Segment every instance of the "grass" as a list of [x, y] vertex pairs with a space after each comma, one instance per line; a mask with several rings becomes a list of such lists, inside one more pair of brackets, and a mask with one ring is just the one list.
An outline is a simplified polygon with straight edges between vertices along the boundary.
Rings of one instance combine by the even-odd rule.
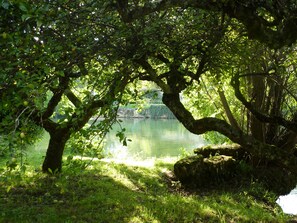
[[203, 222], [286, 222], [290, 220], [290, 216], [283, 214], [280, 208], [273, 203], [274, 195], [261, 196], [261, 200], [257, 199], [257, 194], [265, 194], [257, 184], [250, 188], [230, 189], [225, 187], [219, 190], [211, 190], [205, 189], [191, 193], [184, 191], [180, 186], [179, 182], [170, 181], [166, 174], [172, 169], [173, 161], [167, 160], [150, 162], [151, 165], [131, 165], [109, 161], [92, 161], [92, 163], [84, 172], [75, 166], [66, 166], [62, 174], [53, 176], [49, 176], [35, 170], [36, 167], [29, 168], [24, 175], [17, 172], [9, 172], [0, 174], [0, 222], [17, 222], [28, 223], [36, 222], [40, 223], [53, 222], [100, 222], [104, 223], [113, 222]]

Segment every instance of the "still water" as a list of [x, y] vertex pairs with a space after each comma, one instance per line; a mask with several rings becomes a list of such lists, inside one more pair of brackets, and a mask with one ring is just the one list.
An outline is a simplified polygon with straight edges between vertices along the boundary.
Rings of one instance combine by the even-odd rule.
[[176, 120], [132, 119], [125, 119], [121, 124], [122, 128], [126, 128], [125, 135], [129, 140], [127, 146], [123, 146], [119, 141], [119, 139], [115, 136], [116, 132], [120, 130], [120, 126], [116, 124], [113, 126], [113, 130], [107, 135], [105, 149], [106, 152], [110, 153], [113, 158], [120, 159], [134, 158], [132, 159], [142, 160], [156, 157], [156, 158], [177, 156], [182, 155], [183, 151], [190, 152], [194, 149], [205, 144], [204, 139], [200, 136], [194, 135], [187, 130]]

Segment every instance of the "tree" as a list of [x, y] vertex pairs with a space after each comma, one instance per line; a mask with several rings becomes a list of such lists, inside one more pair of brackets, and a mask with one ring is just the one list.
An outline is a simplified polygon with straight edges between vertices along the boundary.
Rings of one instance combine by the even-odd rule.
[[[8, 2], [1, 3], [1, 31], [2, 35], [1, 48], [5, 49], [1, 53], [1, 91], [2, 105], [8, 109], [1, 115], [13, 122], [20, 116], [30, 120], [50, 133], [50, 141], [42, 168], [44, 172], [62, 171], [62, 157], [65, 145], [73, 133], [78, 131], [96, 114], [105, 118], [101, 125], [97, 125], [96, 133], [100, 134], [107, 131], [115, 120], [117, 107], [121, 100], [125, 87], [132, 78], [132, 74], [128, 67], [128, 63], [123, 63], [122, 59], [117, 52], [119, 48], [124, 47], [121, 37], [123, 30], [115, 13], [107, 11], [101, 1], [96, 3], [79, 1], [65, 3], [53, 2], [42, 2], [28, 1]], [[5, 127], [11, 131], [10, 125]]]
[[[295, 41], [291, 36], [290, 32], [284, 32], [278, 28], [286, 29], [287, 21], [280, 21], [278, 12], [273, 12], [275, 22], [277, 27], [271, 28], [271, 24], [264, 19], [268, 14], [268, 10], [262, 13], [256, 12], [260, 6], [255, 0], [250, 3], [244, 3], [227, 1], [225, 5], [230, 5], [231, 11], [224, 8], [222, 2], [218, 1], [207, 4], [203, 1], [196, 2], [192, 1], [162, 1], [158, 3], [148, 3], [143, 6], [132, 5], [126, 5], [125, 10], [118, 8], [123, 21], [128, 24], [133, 34], [134, 52], [128, 59], [132, 59], [141, 72], [140, 79], [154, 82], [163, 90], [163, 102], [175, 115], [178, 120], [190, 131], [195, 134], [201, 134], [211, 131], [216, 131], [226, 136], [232, 141], [241, 145], [247, 153], [251, 155], [253, 167], [265, 167], [269, 166], [283, 170], [286, 177], [295, 176], [293, 186], [296, 182], [296, 159], [295, 155], [296, 133], [296, 122], [294, 109], [284, 114], [285, 109], [295, 104], [295, 96], [291, 97], [290, 105], [283, 104], [292, 90], [285, 92], [286, 82], [290, 84], [295, 81], [288, 71], [293, 68], [283, 63], [284, 58], [280, 55], [282, 51], [267, 50], [259, 53], [256, 48], [266, 49], [261, 43], [255, 44], [246, 38], [245, 31], [249, 37], [264, 42], [264, 36], [269, 47], [277, 48], [281, 46], [280, 39], [285, 37], [287, 46]], [[195, 118], [188, 108], [181, 101], [180, 94], [185, 91], [195, 91], [195, 86], [199, 85], [202, 77], [217, 79], [217, 82], [227, 80], [232, 75], [232, 85], [235, 91], [235, 95], [248, 111], [250, 118], [245, 119], [247, 123], [244, 128], [240, 128], [231, 110], [227, 111], [228, 105], [225, 101], [224, 109], [229, 116], [224, 120], [214, 117]], [[238, 80], [249, 75], [248, 82], [249, 87], [246, 94], [241, 94], [241, 84]], [[285, 149], [280, 145], [290, 137], [290, 146]], [[249, 55], [245, 56], [236, 52], [239, 48], [242, 51], [250, 50]], [[254, 24], [259, 18], [261, 22], [254, 31]], [[261, 7], [266, 10], [269, 4], [264, 2]], [[295, 15], [293, 11], [289, 10], [293, 19]], [[237, 18], [242, 24], [231, 18]], [[284, 6], [278, 10], [286, 10]], [[286, 47], [287, 51], [294, 49]], [[195, 103], [199, 104], [199, 97]], [[279, 136], [283, 139], [275, 140]], [[249, 8], [252, 12], [246, 12]], [[277, 36], [271, 36], [272, 32]], [[267, 92], [261, 90], [267, 88]], [[225, 96], [221, 94], [221, 100]], [[247, 100], [247, 95], [251, 97]]]

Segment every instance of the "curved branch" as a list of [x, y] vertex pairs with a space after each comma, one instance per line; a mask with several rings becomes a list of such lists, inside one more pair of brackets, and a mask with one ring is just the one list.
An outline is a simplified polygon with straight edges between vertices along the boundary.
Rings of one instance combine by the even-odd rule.
[[[295, 132], [297, 132], [297, 123], [293, 121], [289, 121], [283, 118], [283, 117], [272, 115], [274, 116], [270, 116], [266, 114], [260, 113], [257, 109], [253, 107], [252, 103], [248, 102], [243, 95], [240, 90], [240, 83], [239, 78], [242, 77], [238, 74], [237, 74], [233, 76], [231, 81], [231, 85], [234, 89], [235, 93], [235, 95], [237, 98], [259, 121], [266, 123], [272, 123], [280, 125], [286, 128]], [[257, 73], [256, 75], [261, 75], [261, 73]], [[267, 75], [265, 72], [263, 75]], [[254, 75], [256, 74], [252, 74], [250, 75]]]
[[184, 106], [181, 102], [178, 93], [171, 93], [173, 94], [164, 93], [162, 98], [163, 102], [173, 113], [179, 121], [183, 124], [186, 129], [195, 134], [201, 134], [205, 133], [209, 131], [215, 131], [220, 133], [224, 135], [234, 142], [240, 144], [246, 151], [259, 158], [264, 157], [271, 160], [277, 160], [284, 156], [279, 149], [274, 146], [263, 143], [257, 140], [253, 137], [244, 133], [242, 130], [233, 127], [225, 121], [215, 118], [208, 117], [200, 119], [195, 119], [192, 115]]

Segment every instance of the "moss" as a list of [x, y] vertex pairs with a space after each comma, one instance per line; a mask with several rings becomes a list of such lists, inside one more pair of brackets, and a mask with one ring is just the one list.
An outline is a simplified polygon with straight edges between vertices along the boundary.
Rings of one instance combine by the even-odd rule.
[[[284, 164], [285, 162], [278, 163], [276, 162], [265, 162], [265, 160], [252, 157], [247, 153], [246, 153], [242, 147], [236, 144], [230, 145], [216, 145], [206, 146], [196, 149], [194, 152], [199, 158], [192, 157], [183, 159], [176, 164], [174, 170], [176, 175], [185, 185], [189, 185], [197, 187], [205, 186], [210, 184], [215, 185], [220, 185], [222, 182], [239, 185], [243, 185], [248, 184], [253, 181], [261, 182], [265, 188], [279, 195], [286, 194], [296, 187], [297, 179], [297, 175], [294, 171], [297, 167], [296, 165], [290, 166]], [[203, 157], [203, 161], [201, 163], [201, 157]]]

